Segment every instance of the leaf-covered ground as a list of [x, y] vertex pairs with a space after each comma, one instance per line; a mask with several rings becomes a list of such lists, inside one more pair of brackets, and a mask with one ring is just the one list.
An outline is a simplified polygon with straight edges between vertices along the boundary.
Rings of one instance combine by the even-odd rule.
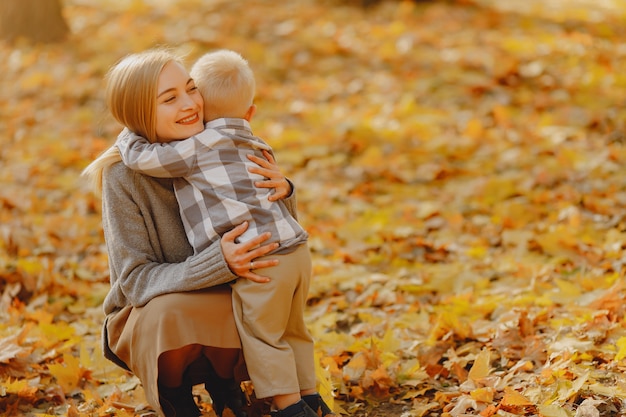
[[[626, 234], [626, 5], [620, 0], [482, 0], [383, 2], [297, 0], [278, 5], [275, 1], [66, 0], [64, 13], [72, 29], [71, 39], [57, 45], [0, 44], [0, 378], [0, 415], [129, 416], [148, 413], [138, 380], [103, 359], [100, 348], [101, 304], [108, 288], [107, 261], [100, 224], [100, 202], [78, 176], [83, 167], [113, 141], [119, 128], [107, 114], [102, 102], [103, 74], [121, 56], [159, 44], [176, 44], [193, 59], [211, 48], [234, 48], [248, 58], [257, 75], [259, 112], [252, 126], [274, 146], [281, 166], [297, 186], [301, 221], [310, 232], [315, 272], [308, 313], [309, 325], [316, 338], [323, 392], [333, 391], [335, 409], [354, 416], [502, 416], [589, 417], [626, 415], [626, 289], [624, 285]], [[205, 392], [196, 392], [211, 416]]]

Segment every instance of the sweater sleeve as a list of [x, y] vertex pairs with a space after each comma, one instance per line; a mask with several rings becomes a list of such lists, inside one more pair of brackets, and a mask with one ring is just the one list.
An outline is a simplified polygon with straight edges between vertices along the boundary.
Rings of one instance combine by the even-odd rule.
[[187, 139], [165, 143], [153, 143], [125, 128], [118, 137], [116, 143], [123, 161], [125, 165], [134, 170], [154, 177], [167, 178], [185, 177], [196, 163], [197, 159], [197, 141], [194, 137]]
[[219, 240], [197, 254], [193, 256], [181, 223], [172, 188], [159, 186], [163, 181], [128, 170], [120, 163], [108, 170], [103, 185], [103, 226], [109, 258], [111, 277], [110, 299], [105, 301], [105, 310], [129, 303], [136, 307], [142, 306], [156, 296], [168, 293], [197, 290], [226, 283], [236, 278], [229, 269], [222, 254]]
[[294, 219], [298, 220], [297, 213], [297, 205], [295, 185], [288, 179], [287, 180], [291, 185], [292, 191], [290, 195], [286, 197], [282, 200], [285, 205], [285, 206]]

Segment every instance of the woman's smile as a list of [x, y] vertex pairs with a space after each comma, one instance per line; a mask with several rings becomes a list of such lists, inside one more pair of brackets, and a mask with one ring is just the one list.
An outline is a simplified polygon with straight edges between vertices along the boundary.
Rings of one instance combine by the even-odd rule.
[[182, 119], [177, 122], [177, 123], [184, 124], [193, 124], [199, 121], [199, 117], [198, 113], [196, 113], [192, 115]]

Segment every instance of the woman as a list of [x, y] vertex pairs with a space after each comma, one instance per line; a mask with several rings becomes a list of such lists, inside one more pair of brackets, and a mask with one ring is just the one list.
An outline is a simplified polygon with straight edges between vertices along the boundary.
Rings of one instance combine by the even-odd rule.
[[[116, 147], [111, 147], [84, 170], [102, 192], [103, 227], [109, 257], [111, 289], [104, 302], [105, 320], [103, 332], [104, 352], [108, 358], [137, 375], [142, 382], [148, 402], [165, 416], [198, 416], [199, 412], [191, 393], [191, 386], [202, 381], [212, 396], [216, 413], [220, 415], [227, 404], [238, 417], [245, 416], [234, 370], [240, 355], [240, 343], [233, 318], [230, 288], [225, 284], [239, 277], [262, 283], [268, 279], [251, 271], [251, 261], [258, 269], [277, 265], [276, 259], [255, 260], [276, 248], [276, 244], [263, 244], [270, 234], [263, 234], [245, 243], [236, 243], [236, 238], [246, 230], [248, 224], [242, 224], [225, 234], [222, 239], [196, 255], [187, 241], [173, 190], [173, 180], [148, 177], [124, 167]], [[106, 102], [115, 119], [132, 131], [154, 142], [187, 138], [203, 130], [203, 107], [202, 98], [180, 60], [170, 51], [159, 49], [128, 56], [113, 67], [107, 76]], [[291, 185], [281, 173], [271, 157], [266, 160], [250, 156], [259, 166], [253, 170], [267, 179], [256, 186], [275, 189], [274, 198], [284, 198], [293, 215], [295, 203]]]

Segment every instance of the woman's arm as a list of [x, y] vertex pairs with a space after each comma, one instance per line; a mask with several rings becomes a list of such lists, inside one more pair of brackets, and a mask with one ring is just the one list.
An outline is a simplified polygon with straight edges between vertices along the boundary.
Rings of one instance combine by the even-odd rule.
[[103, 186], [103, 225], [109, 258], [112, 291], [120, 291], [133, 306], [141, 306], [156, 296], [167, 293], [195, 290], [225, 283], [235, 278], [223, 258], [219, 244], [211, 246], [194, 256], [186, 237], [180, 218], [171, 180], [158, 180], [132, 171], [121, 164], [116, 164], [105, 171]]
[[[243, 244], [235, 244], [235, 238], [241, 234], [247, 226], [241, 226], [225, 234], [221, 241], [216, 242], [195, 256], [188, 242], [180, 218], [171, 180], [153, 178], [134, 172], [121, 164], [116, 164], [105, 171], [103, 190], [103, 224], [109, 257], [111, 277], [111, 293], [105, 310], [130, 303], [135, 306], [142, 306], [156, 296], [168, 293], [197, 290], [229, 282], [239, 275], [262, 282], [264, 277], [258, 276], [252, 277], [250, 271], [243, 273], [242, 268], [254, 258], [265, 255], [276, 247], [270, 244], [251, 250], [255, 246], [263, 243], [269, 236], [263, 235]], [[274, 265], [271, 261], [266, 266]]]

